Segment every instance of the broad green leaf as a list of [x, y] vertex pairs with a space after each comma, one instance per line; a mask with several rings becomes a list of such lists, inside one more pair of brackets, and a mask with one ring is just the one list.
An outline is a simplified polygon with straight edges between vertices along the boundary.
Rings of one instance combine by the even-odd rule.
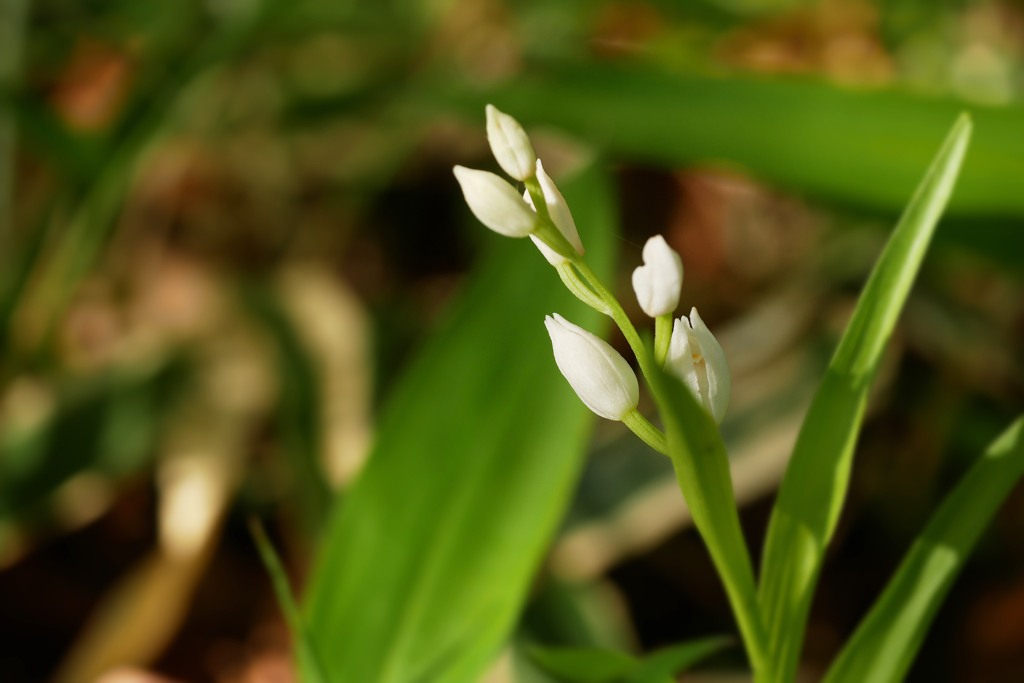
[[535, 646], [527, 649], [531, 659], [545, 671], [559, 679], [571, 683], [610, 683], [621, 680], [639, 665], [638, 660], [629, 654], [619, 651], [596, 648], [556, 647], [541, 647]]
[[915, 278], [939, 218], [951, 194], [971, 135], [971, 120], [964, 114], [955, 124], [891, 236], [862, 293], [852, 317], [807, 414], [777, 496], [766, 539], [759, 596], [768, 632], [772, 668], [770, 681], [791, 681], [797, 665], [807, 616], [825, 550], [845, 498], [853, 454], [871, 384], [887, 342]]
[[827, 675], [824, 683], [896, 683], [904, 678], [937, 611], [979, 537], [1024, 472], [1024, 418], [1019, 418], [996, 440], [947, 497], [915, 542], [882, 595], [847, 643]]
[[675, 675], [687, 670], [704, 659], [724, 649], [735, 642], [731, 637], [711, 637], [682, 643], [665, 648], [648, 655], [641, 664], [631, 671], [626, 678], [626, 683], [664, 683], [676, 680]]
[[298, 668], [303, 683], [327, 683], [331, 680], [327, 675], [299, 608], [294, 598], [288, 577], [283, 565], [261, 523], [255, 519], [250, 519], [250, 530], [263, 563], [270, 577], [279, 606], [288, 624], [295, 649]]
[[669, 452], [680, 488], [725, 587], [754, 669], [761, 670], [767, 654], [765, 632], [759, 610], [751, 560], [743, 537], [734, 495], [728, 456], [717, 426], [710, 414], [700, 406], [686, 387], [674, 377], [664, 373], [650, 377], [667, 437]]
[[[544, 551], [562, 517], [577, 478], [593, 419], [557, 370], [542, 319], [554, 310], [595, 331], [607, 321], [578, 302], [530, 242], [487, 235], [492, 252], [479, 263], [459, 302], [394, 391], [379, 423], [378, 440], [364, 471], [332, 515], [306, 599], [309, 622], [331, 675], [341, 682], [380, 683], [475, 681], [508, 637]], [[590, 264], [605, 278], [610, 274], [615, 231], [613, 192], [606, 177], [593, 168], [561, 186], [579, 227]], [[473, 220], [471, 230], [487, 230]]]

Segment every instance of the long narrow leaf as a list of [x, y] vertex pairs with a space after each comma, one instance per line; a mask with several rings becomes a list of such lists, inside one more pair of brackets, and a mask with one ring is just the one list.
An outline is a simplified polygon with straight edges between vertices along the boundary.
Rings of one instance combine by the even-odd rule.
[[845, 498], [854, 449], [864, 413], [868, 393], [884, 349], [915, 278], [939, 218], [951, 194], [970, 138], [972, 121], [964, 114], [955, 124], [899, 222], [870, 277], [803, 424], [773, 510], [763, 558], [760, 600], [767, 626], [774, 682], [792, 680], [798, 661], [807, 616], [824, 553]]
[[824, 683], [896, 683], [904, 678], [937, 611], [979, 537], [1024, 472], [1024, 418], [1019, 418], [995, 441], [949, 495], [914, 544], [880, 598], [847, 644], [830, 670]]
[[[593, 418], [558, 372], [543, 324], [544, 314], [556, 311], [593, 330], [606, 321], [579, 303], [529, 241], [493, 237], [494, 252], [481, 263], [449, 320], [436, 334], [395, 392], [379, 423], [379, 439], [365, 469], [331, 519], [306, 601], [311, 627], [332, 675], [338, 680], [365, 683], [474, 682], [507, 639], [545, 549], [565, 509], [577, 477]], [[578, 224], [590, 263], [605, 278], [611, 269], [615, 211], [608, 179], [593, 169], [561, 187]]]
[[296, 652], [296, 657], [302, 683], [329, 683], [329, 680], [297, 604], [294, 598], [286, 571], [263, 527], [256, 519], [250, 519], [250, 530], [264, 565], [270, 576], [277, 600], [288, 624]]
[[670, 457], [675, 469], [680, 488], [692, 514], [694, 522], [706, 544], [729, 597], [753, 667], [759, 671], [764, 665], [766, 653], [766, 638], [758, 603], [751, 560], [742, 533], [735, 501], [728, 456], [716, 424], [710, 414], [701, 407], [683, 384], [666, 373], [650, 378], [654, 385], [659, 411], [665, 426]]

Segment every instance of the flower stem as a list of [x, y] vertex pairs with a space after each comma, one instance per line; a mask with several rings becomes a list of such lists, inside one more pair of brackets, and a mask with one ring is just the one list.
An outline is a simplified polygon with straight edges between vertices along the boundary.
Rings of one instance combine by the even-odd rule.
[[556, 267], [557, 272], [565, 285], [575, 296], [589, 306], [604, 314], [609, 314], [611, 309], [581, 280], [568, 261]]
[[659, 316], [655, 319], [655, 361], [660, 367], [664, 366], [668, 353], [671, 341], [673, 320], [671, 314]]
[[668, 455], [667, 441], [666, 436], [645, 418], [634, 408], [622, 418], [622, 422], [632, 431], [646, 443], [654, 449], [665, 455]]

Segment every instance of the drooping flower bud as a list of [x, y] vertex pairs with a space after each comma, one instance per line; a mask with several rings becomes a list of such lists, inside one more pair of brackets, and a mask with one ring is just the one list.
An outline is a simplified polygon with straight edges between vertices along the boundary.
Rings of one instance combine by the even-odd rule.
[[677, 308], [683, 280], [683, 266], [681, 258], [667, 243], [661, 235], [656, 235], [647, 241], [642, 252], [644, 265], [635, 269], [632, 276], [634, 290], [641, 307], [648, 316], [655, 317], [671, 314]]
[[625, 359], [608, 344], [595, 335], [566, 320], [557, 314], [545, 317], [545, 325], [551, 338], [556, 364], [584, 404], [601, 417], [612, 420], [619, 420], [638, 405], [639, 388], [636, 376]]
[[717, 424], [721, 423], [728, 407], [731, 391], [731, 380], [725, 355], [720, 345], [699, 316], [697, 309], [692, 308], [689, 320], [684, 316], [675, 321], [665, 367], [683, 381], [697, 400], [712, 416]]
[[489, 103], [486, 107], [486, 124], [488, 140], [493, 154], [501, 167], [508, 175], [520, 181], [533, 177], [535, 170], [536, 156], [526, 132], [516, 119], [502, 112]]
[[497, 233], [511, 237], [525, 237], [535, 229], [538, 219], [536, 214], [518, 193], [512, 185], [500, 177], [490, 172], [455, 166], [453, 171], [462, 189], [466, 201], [474, 215], [486, 226]]
[[[536, 163], [536, 170], [537, 178], [545, 198], [545, 203], [552, 221], [562, 234], [572, 245], [581, 256], [584, 252], [584, 248], [568, 206], [562, 195], [543, 168], [542, 162], [538, 159]], [[554, 251], [535, 235], [530, 235], [531, 239], [551, 265], [558, 266], [570, 260]], [[528, 189], [524, 194], [524, 199], [532, 209], [536, 208]]]

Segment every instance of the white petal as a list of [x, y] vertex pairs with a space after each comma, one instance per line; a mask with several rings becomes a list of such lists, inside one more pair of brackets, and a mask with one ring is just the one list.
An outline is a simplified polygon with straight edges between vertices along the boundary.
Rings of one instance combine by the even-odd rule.
[[474, 215], [488, 228], [503, 235], [511, 237], [526, 237], [536, 228], [537, 215], [509, 183], [493, 173], [456, 166], [453, 170], [463, 192], [466, 201]]
[[695, 307], [690, 313], [690, 321], [694, 335], [700, 346], [706, 368], [707, 386], [707, 396], [710, 411], [716, 422], [720, 424], [724, 417], [730, 400], [731, 390], [731, 382], [729, 370], [725, 355], [720, 345], [700, 317]]
[[520, 124], [512, 117], [502, 112], [489, 103], [486, 107], [487, 132], [488, 140], [493, 154], [504, 171], [517, 180], [522, 181], [534, 176], [536, 156], [526, 133]]
[[[530, 238], [537, 247], [547, 261], [553, 266], [557, 267], [569, 261], [569, 259], [550, 248], [539, 238], [531, 233]], [[535, 204], [527, 189], [522, 196], [531, 209], [535, 210]]]
[[551, 338], [556, 364], [584, 404], [601, 417], [613, 420], [619, 420], [638, 405], [639, 389], [637, 378], [625, 359], [609, 345], [598, 337], [580, 327], [569, 322], [557, 314], [545, 318], [545, 325]]
[[684, 317], [676, 320], [674, 324], [668, 354], [666, 360], [666, 368], [684, 383], [698, 402], [702, 403], [699, 383], [693, 357], [693, 352], [690, 340], [690, 328], [689, 321]]
[[536, 162], [536, 175], [543, 192], [548, 210], [552, 220], [561, 233], [573, 246], [580, 255], [584, 255], [584, 248], [569, 208], [564, 198], [544, 169], [541, 161], [539, 158]]
[[535, 235], [531, 234], [529, 237], [537, 247], [546, 260], [553, 266], [557, 267], [569, 261], [568, 258], [556, 252], [545, 244], [544, 242]]
[[654, 317], [671, 314], [678, 305], [679, 297], [683, 279], [683, 267], [681, 257], [667, 243], [661, 235], [656, 235], [648, 240], [642, 251], [644, 265], [634, 270], [632, 281], [639, 304], [647, 315]]

